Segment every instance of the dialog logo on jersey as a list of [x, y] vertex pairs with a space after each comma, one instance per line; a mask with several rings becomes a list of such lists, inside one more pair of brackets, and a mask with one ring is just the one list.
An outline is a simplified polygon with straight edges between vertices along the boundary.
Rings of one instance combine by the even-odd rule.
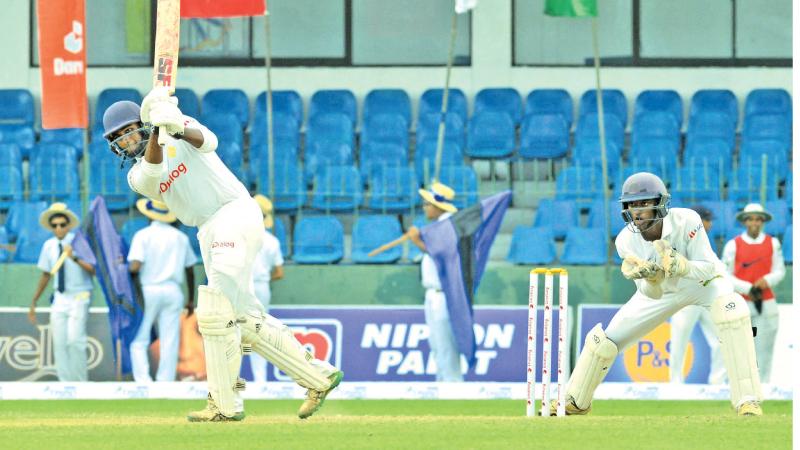
[[[342, 337], [342, 323], [335, 319], [283, 319], [284, 323], [293, 331], [295, 337], [307, 351], [311, 353], [315, 359], [326, 361], [337, 367], [341, 367]], [[291, 378], [275, 367], [270, 365], [268, 380], [291, 381]]]
[[182, 174], [186, 174], [188, 170], [185, 163], [180, 163], [176, 168], [171, 170], [168, 174], [167, 182], [161, 182], [159, 186], [160, 190], [162, 194], [167, 192], [170, 188], [173, 182], [175, 182]]

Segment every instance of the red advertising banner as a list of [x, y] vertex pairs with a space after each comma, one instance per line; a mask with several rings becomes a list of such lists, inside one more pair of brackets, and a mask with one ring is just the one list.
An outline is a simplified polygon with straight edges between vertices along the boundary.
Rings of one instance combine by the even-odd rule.
[[266, 0], [235, 0], [231, 1], [209, 0], [182, 0], [181, 5], [181, 18], [188, 18], [230, 17], [237, 16], [253, 16], [264, 15], [266, 8]]
[[42, 85], [42, 127], [46, 129], [61, 128], [86, 128], [88, 124], [88, 112], [86, 88], [86, 66], [85, 0], [37, 0], [39, 56]]

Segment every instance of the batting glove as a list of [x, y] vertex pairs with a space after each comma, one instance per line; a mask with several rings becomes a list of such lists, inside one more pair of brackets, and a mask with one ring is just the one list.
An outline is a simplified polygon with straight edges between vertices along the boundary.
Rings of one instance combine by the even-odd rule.
[[664, 270], [666, 278], [682, 277], [688, 274], [689, 268], [688, 261], [684, 256], [677, 252], [667, 240], [658, 240], [653, 243], [655, 249], [661, 260], [661, 266]]
[[170, 101], [162, 101], [154, 104], [149, 113], [152, 125], [159, 127], [163, 127], [169, 135], [183, 134], [184, 130], [184, 117], [177, 105]]
[[[152, 89], [142, 101], [140, 109], [140, 117], [143, 123], [151, 123], [150, 112], [154, 104], [166, 100], [170, 98], [169, 88], [165, 86], [160, 86]], [[175, 98], [175, 103], [177, 106], [177, 98]]]

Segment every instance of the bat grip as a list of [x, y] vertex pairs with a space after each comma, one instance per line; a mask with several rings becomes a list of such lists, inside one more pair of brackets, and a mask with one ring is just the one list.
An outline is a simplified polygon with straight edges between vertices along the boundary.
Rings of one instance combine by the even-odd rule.
[[162, 126], [160, 127], [159, 128], [158, 141], [159, 145], [165, 145], [166, 143], [167, 132], [166, 127]]

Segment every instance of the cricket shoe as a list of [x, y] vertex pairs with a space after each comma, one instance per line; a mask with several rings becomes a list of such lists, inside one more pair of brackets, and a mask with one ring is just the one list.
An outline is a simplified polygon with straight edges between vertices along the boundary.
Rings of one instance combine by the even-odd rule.
[[330, 386], [327, 390], [319, 391], [312, 389], [308, 389], [306, 399], [298, 410], [298, 417], [302, 419], [306, 419], [315, 413], [322, 405], [327, 395], [339, 385], [343, 377], [343, 371], [338, 371], [328, 377], [331, 382]]
[[[574, 398], [568, 397], [565, 407], [565, 411], [566, 415], [587, 415], [591, 410], [591, 404], [588, 408], [584, 409], [579, 408], [575, 403]], [[550, 416], [557, 416], [557, 400], [554, 399], [550, 401]]]
[[229, 417], [221, 413], [211, 395], [209, 393], [207, 400], [207, 404], [205, 408], [201, 410], [190, 412], [187, 416], [187, 420], [191, 422], [214, 422], [237, 421], [242, 421], [245, 417], [244, 412], [236, 412], [233, 416]]
[[763, 416], [763, 411], [759, 402], [757, 401], [746, 401], [740, 405], [737, 409], [737, 414], [740, 416]]

